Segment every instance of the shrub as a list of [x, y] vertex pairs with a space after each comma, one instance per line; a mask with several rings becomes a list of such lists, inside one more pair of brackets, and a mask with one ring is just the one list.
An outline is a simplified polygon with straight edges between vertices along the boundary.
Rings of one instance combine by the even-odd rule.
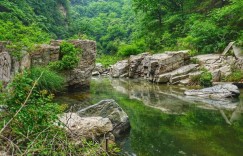
[[38, 89], [39, 90], [47, 90], [51, 92], [55, 91], [54, 92], [62, 90], [64, 87], [64, 78], [56, 73], [56, 72], [51, 70], [47, 68], [39, 67], [34, 67], [36, 68], [32, 68], [30, 72], [30, 77], [32, 80], [36, 80], [41, 74], [42, 73], [43, 73], [38, 82], [38, 85], [36, 86]]
[[97, 56], [96, 62], [101, 63], [103, 66], [107, 68], [108, 66], [109, 68], [109, 66], [114, 64], [120, 60], [122, 60], [122, 57], [115, 55], [116, 56], [112, 55], [102, 55], [98, 57]]
[[[38, 87], [43, 83], [36, 83], [36, 87], [32, 87], [35, 83], [35, 79], [30, 78], [32, 77], [34, 78], [38, 75], [31, 75], [30, 72], [25, 71], [15, 76], [15, 77], [11, 84], [10, 83], [8, 87], [9, 93], [6, 95], [5, 102], [8, 107], [7, 112], [11, 117], [25, 102], [25, 106], [15, 119], [17, 123], [17, 121], [21, 121], [19, 125], [12, 125], [12, 128], [17, 126], [20, 129], [15, 129], [24, 133], [26, 133], [28, 130], [35, 129], [37, 125], [38, 127], [47, 126], [52, 122], [57, 119], [57, 114], [61, 113], [59, 105], [51, 102], [53, 95], [49, 94], [47, 90], [42, 90], [41, 91], [42, 87]], [[47, 77], [44, 70], [43, 75], [41, 72], [39, 76], [41, 81], [41, 77], [44, 76], [43, 81]], [[30, 94], [29, 98], [26, 102], [26, 98]]]
[[55, 62], [51, 62], [49, 65], [50, 68], [58, 71], [65, 70], [67, 70], [75, 68], [78, 64], [80, 60], [79, 56], [81, 52], [81, 50], [76, 48], [75, 47], [73, 44], [66, 42], [62, 42], [61, 46], [60, 47], [60, 60]]
[[140, 52], [139, 48], [135, 45], [134, 44], [130, 45], [124, 44], [125, 45], [121, 45], [119, 48], [118, 53], [119, 56], [127, 57], [125, 56], [135, 55], [139, 53]]
[[212, 76], [211, 72], [207, 71], [208, 70], [203, 70], [203, 72], [200, 76], [200, 85], [206, 87], [212, 86]]
[[119, 56], [126, 57], [131, 55], [135, 55], [145, 51], [146, 49], [146, 45], [144, 39], [140, 39], [138, 40], [137, 40], [130, 44], [122, 44], [119, 46], [118, 53], [117, 53]]

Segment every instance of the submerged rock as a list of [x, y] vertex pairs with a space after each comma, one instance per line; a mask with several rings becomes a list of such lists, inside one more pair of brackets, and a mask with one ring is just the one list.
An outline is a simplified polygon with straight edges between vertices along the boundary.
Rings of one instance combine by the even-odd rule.
[[96, 117], [101, 117], [108, 118], [110, 119], [112, 123], [114, 128], [112, 131], [112, 133], [116, 136], [118, 136], [124, 132], [126, 132], [130, 127], [129, 119], [127, 115], [123, 110], [115, 101], [111, 99], [106, 99], [108, 100], [103, 100], [98, 103], [83, 109], [77, 112], [81, 117], [91, 117], [89, 116]]
[[190, 90], [183, 92], [188, 96], [196, 96], [209, 98], [216, 99], [225, 98], [238, 97], [240, 95], [240, 91], [239, 91], [238, 87], [232, 84], [222, 84], [224, 85], [219, 85], [207, 88], [196, 90]]
[[65, 114], [58, 118], [65, 126], [66, 130], [71, 134], [69, 135], [76, 137], [93, 138], [97, 138], [113, 130], [113, 126], [111, 122], [108, 118], [98, 117], [81, 117], [76, 113], [63, 113]]

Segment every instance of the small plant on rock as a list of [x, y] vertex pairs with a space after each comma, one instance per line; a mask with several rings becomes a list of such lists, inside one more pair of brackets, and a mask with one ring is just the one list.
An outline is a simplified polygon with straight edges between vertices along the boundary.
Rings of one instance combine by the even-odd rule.
[[190, 79], [189, 85], [193, 86], [195, 85], [199, 85], [204, 87], [208, 87], [212, 85], [212, 75], [208, 70], [204, 69], [202, 69], [202, 73], [198, 75], [191, 76]]
[[212, 76], [211, 72], [207, 71], [209, 70], [203, 69], [203, 71], [201, 75], [200, 76], [199, 82], [200, 80], [200, 85], [206, 87], [212, 86]]

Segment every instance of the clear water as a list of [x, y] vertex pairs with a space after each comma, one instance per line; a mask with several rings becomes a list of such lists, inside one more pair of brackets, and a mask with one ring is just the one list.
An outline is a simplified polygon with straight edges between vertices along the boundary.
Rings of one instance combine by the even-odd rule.
[[209, 100], [194, 98], [188, 98], [183, 95], [184, 87], [160, 85], [150, 83], [140, 80], [98, 78], [92, 80], [91, 86], [91, 90], [87, 92], [82, 92], [70, 93], [57, 98], [57, 101], [70, 104], [73, 112], [104, 99], [115, 99], [126, 112], [128, 114], [131, 124], [131, 129], [130, 134], [128, 134], [118, 141], [124, 155], [148, 156], [232, 156], [243, 156], [243, 96], [238, 99], [222, 101]]

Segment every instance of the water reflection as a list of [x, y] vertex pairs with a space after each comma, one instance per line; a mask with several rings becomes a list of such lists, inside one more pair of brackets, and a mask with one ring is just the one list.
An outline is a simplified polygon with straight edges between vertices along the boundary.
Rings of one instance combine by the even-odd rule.
[[[213, 99], [209, 99], [200, 97], [186, 96], [183, 93], [187, 88], [175, 86], [168, 86], [164, 85], [152, 84], [143, 80], [118, 79], [111, 79], [111, 84], [113, 88], [117, 91], [128, 95], [130, 99], [134, 99], [142, 101], [145, 104], [151, 107], [159, 109], [165, 113], [174, 114], [182, 114], [188, 111], [191, 105], [195, 105], [197, 107], [204, 109], [210, 109], [219, 110], [223, 117], [228, 121], [225, 122], [230, 123], [235, 120], [239, 119], [243, 111], [242, 106], [242, 101], [240, 104], [240, 100], [236, 98], [228, 99], [219, 99], [217, 100]], [[228, 110], [234, 111], [230, 120], [225, 116], [224, 110], [230, 111]]]
[[75, 106], [76, 110], [104, 99], [115, 99], [127, 113], [130, 119], [131, 125], [131, 130], [130, 134], [119, 141], [123, 152], [127, 155], [148, 156], [179, 156], [183, 155], [194, 156], [240, 156], [243, 152], [242, 143], [243, 145], [243, 121], [242, 117], [243, 107], [243, 96], [240, 97], [241, 100], [215, 100], [186, 97], [182, 94], [186, 88], [180, 87], [153, 84], [138, 80], [118, 79], [101, 78], [92, 80], [91, 91], [86, 93], [74, 93], [65, 95], [61, 97], [61, 102], [71, 102], [68, 104]]

